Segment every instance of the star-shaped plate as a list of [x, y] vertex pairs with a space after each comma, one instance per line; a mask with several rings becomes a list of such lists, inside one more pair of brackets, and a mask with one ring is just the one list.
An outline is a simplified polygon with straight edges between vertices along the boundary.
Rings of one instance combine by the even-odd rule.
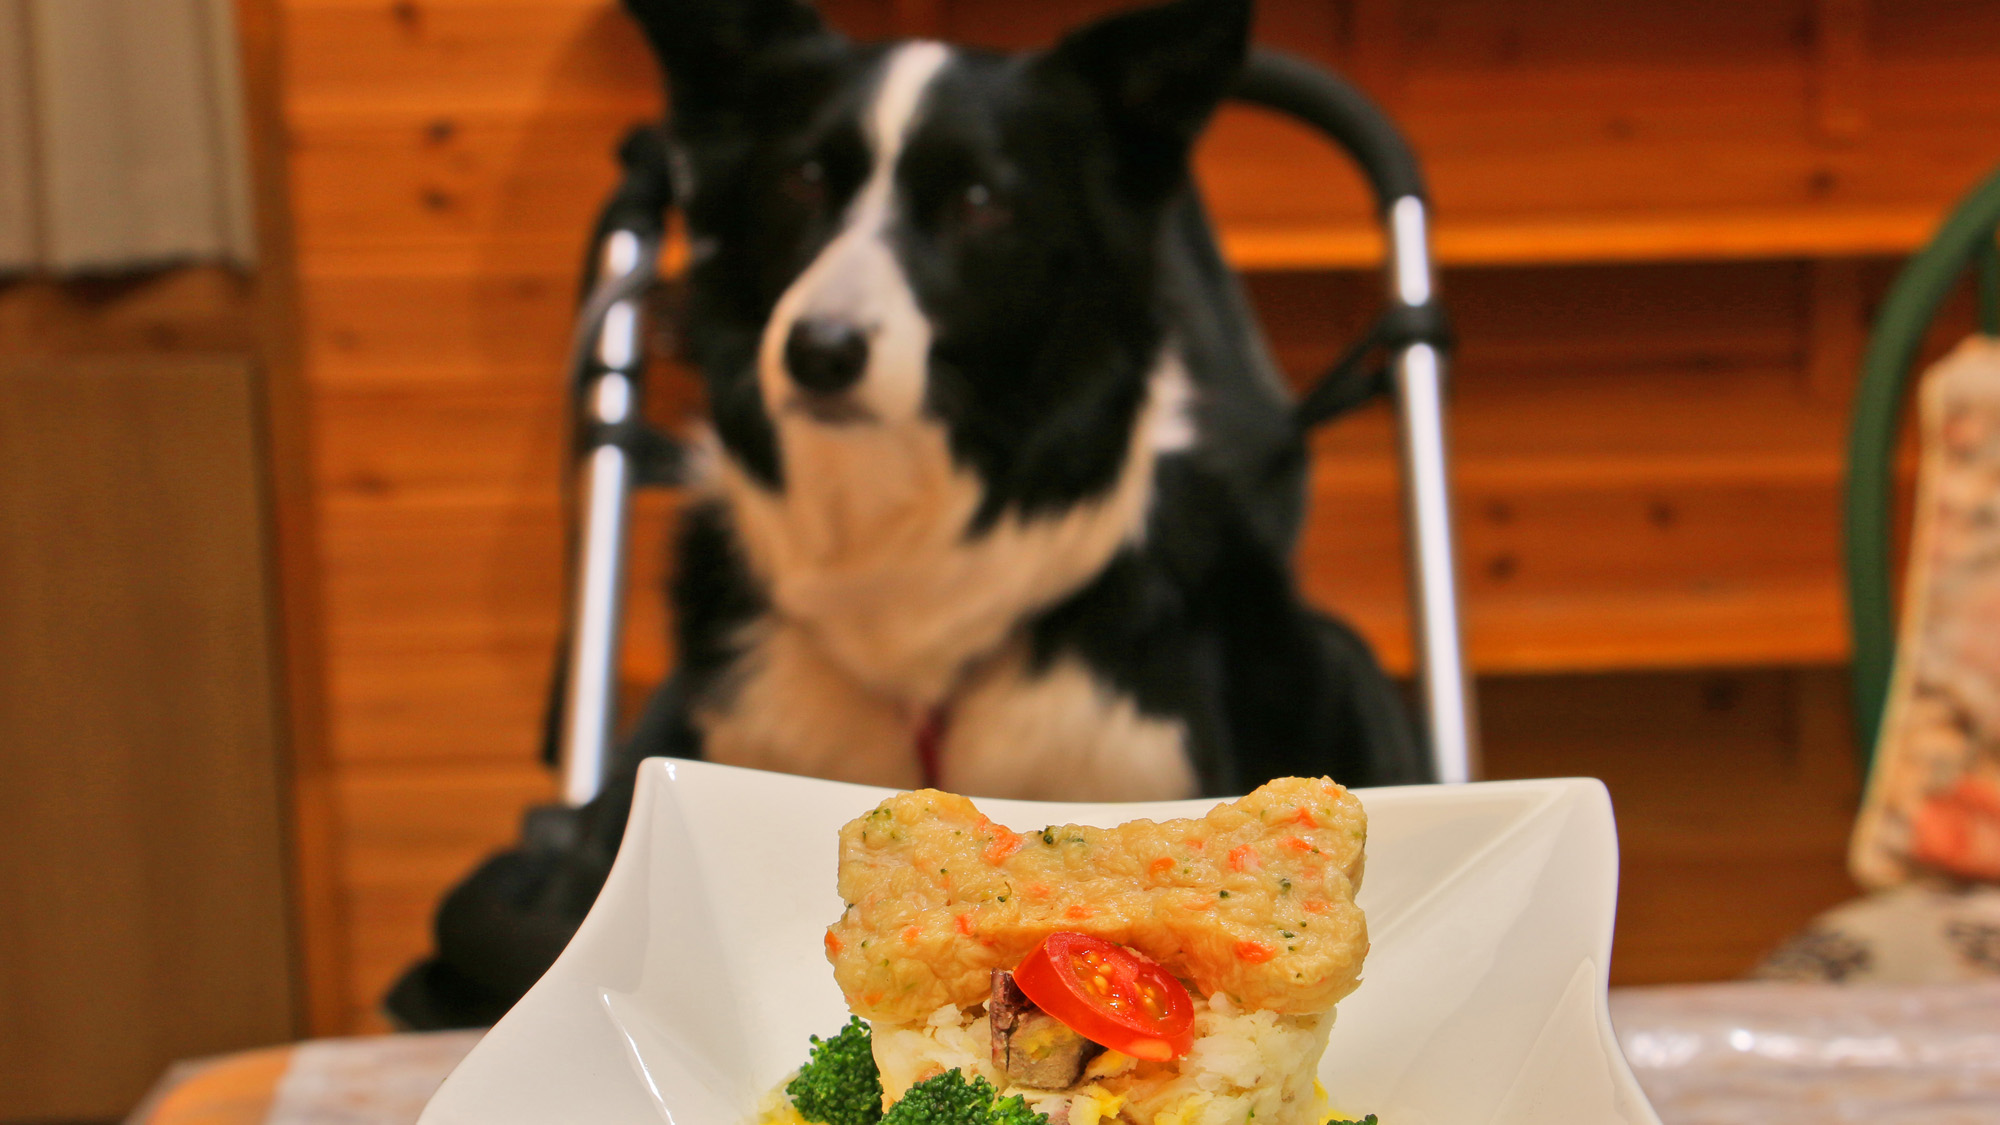
[[[837, 828], [882, 800], [886, 790], [664, 758], [645, 762], [622, 852], [599, 899], [559, 961], [444, 1082], [419, 1125], [747, 1125], [760, 1096], [805, 1059], [808, 1034], [837, 1031], [848, 1015], [823, 953], [823, 930], [843, 909], [835, 891]], [[1600, 782], [1568, 779], [1358, 790], [1370, 821], [1363, 891], [1372, 942], [1361, 987], [1343, 1002], [1319, 1074], [1337, 1109], [1356, 1117], [1372, 1112], [1386, 1125], [1659, 1125], [1615, 1043], [1605, 1001], [1616, 892], [1618, 851], [1609, 799]], [[1064, 822], [1112, 825], [1133, 819], [1199, 816], [1216, 802], [1077, 804], [979, 800], [981, 811], [1017, 830]]]

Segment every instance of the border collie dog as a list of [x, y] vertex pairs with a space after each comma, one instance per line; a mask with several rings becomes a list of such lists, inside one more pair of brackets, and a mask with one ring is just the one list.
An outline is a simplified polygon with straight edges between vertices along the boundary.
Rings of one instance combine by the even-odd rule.
[[666, 66], [673, 106], [667, 139], [692, 246], [683, 343], [705, 379], [715, 441], [705, 481], [682, 527], [674, 591], [680, 664], [666, 721], [650, 721], [637, 750], [893, 787], [937, 786], [984, 796], [1081, 800], [1163, 799], [1242, 791], [1276, 774], [1331, 774], [1353, 785], [1419, 779], [1424, 771], [1393, 689], [1353, 633], [1301, 604], [1287, 564], [1303, 505], [1304, 446], [1285, 390], [1217, 253], [1189, 178], [1189, 148], [1244, 63], [1250, 0], [1185, 0], [1110, 17], [1034, 54], [1002, 54], [918, 41], [866, 46], [842, 38], [797, 0], [627, 0]]

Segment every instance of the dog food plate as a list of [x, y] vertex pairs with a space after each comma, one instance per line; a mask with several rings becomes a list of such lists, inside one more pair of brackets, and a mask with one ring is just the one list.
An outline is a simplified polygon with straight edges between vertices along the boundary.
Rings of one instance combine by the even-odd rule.
[[[805, 1059], [808, 1035], [833, 1033], [848, 1016], [823, 953], [823, 930], [843, 909], [835, 890], [837, 829], [889, 791], [695, 762], [646, 761], [621, 853], [600, 897], [561, 958], [443, 1082], [419, 1125], [748, 1125], [761, 1096]], [[1362, 903], [1372, 941], [1361, 986], [1342, 1003], [1319, 1074], [1336, 1110], [1356, 1117], [1373, 1112], [1387, 1125], [1659, 1123], [1619, 1053], [1605, 996], [1617, 882], [1616, 838], [1608, 794], [1596, 780], [1543, 780], [1359, 790], [1370, 824]], [[979, 800], [980, 810], [1012, 828], [1201, 816], [1215, 801], [1095, 805]]]

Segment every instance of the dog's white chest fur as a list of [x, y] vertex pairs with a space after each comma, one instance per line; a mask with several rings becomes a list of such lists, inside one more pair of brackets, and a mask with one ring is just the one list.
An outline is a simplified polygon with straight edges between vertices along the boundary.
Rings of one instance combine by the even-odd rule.
[[821, 646], [831, 661], [867, 688], [918, 709], [933, 706], [950, 694], [971, 662], [997, 650], [1027, 615], [1051, 605], [1101, 571], [1119, 547], [1140, 535], [1150, 500], [1156, 452], [1148, 438], [1158, 413], [1175, 408], [1163, 389], [1141, 414], [1124, 467], [1106, 492], [1062, 511], [1025, 519], [1010, 512], [976, 537], [968, 531], [983, 494], [977, 478], [952, 460], [943, 428], [929, 420], [835, 430], [792, 418], [780, 423], [787, 477], [783, 491], [766, 490], [726, 463], [722, 481], [752, 570], [765, 582], [775, 611]]
[[976, 795], [1060, 799], [1170, 799], [1195, 793], [1182, 724], [1149, 718], [1072, 657], [1037, 673], [1025, 658], [1024, 622], [1093, 578], [1144, 526], [1158, 453], [1183, 441], [1186, 383], [1177, 361], [1162, 362], [1132, 433], [1126, 465], [1106, 493], [1058, 513], [1025, 520], [1010, 513], [979, 537], [965, 534], [982, 494], [976, 479], [952, 461], [942, 429], [930, 421], [830, 431], [802, 420], [780, 424], [788, 480], [782, 492], [767, 491], [725, 460], [721, 480], [751, 570], [765, 584], [773, 611], [749, 630], [723, 706], [696, 715], [710, 760], [890, 786], [921, 784], [915, 734], [936, 708], [948, 715], [941, 751], [942, 783]]
[[[1049, 800], [1162, 800], [1193, 796], [1198, 786], [1185, 752], [1184, 725], [1142, 715], [1128, 696], [1109, 689], [1075, 658], [1064, 658], [1039, 673], [1030, 664], [1024, 643], [1015, 642], [980, 666], [944, 710], [937, 785], [976, 795]], [[916, 745], [918, 731], [932, 716], [866, 690], [828, 661], [801, 629], [767, 620], [752, 639], [741, 680], [726, 709], [697, 714], [708, 760], [896, 788], [914, 788], [925, 783]]]

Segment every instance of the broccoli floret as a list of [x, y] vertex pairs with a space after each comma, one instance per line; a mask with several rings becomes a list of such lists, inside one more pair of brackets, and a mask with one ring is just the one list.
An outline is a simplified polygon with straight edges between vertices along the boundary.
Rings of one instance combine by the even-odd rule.
[[984, 1079], [976, 1078], [969, 1084], [957, 1068], [912, 1085], [883, 1118], [884, 1125], [983, 1125], [992, 1107], [995, 1091]]
[[996, 1089], [983, 1077], [975, 1077], [970, 1082], [956, 1068], [912, 1085], [883, 1118], [882, 1125], [1050, 1125], [1047, 1117], [1029, 1108], [1020, 1094], [996, 1099]]
[[1359, 1121], [1347, 1120], [1329, 1120], [1323, 1125], [1378, 1125], [1377, 1115], [1371, 1113]]
[[851, 1017], [849, 1023], [835, 1036], [824, 1041], [812, 1035], [809, 1060], [784, 1089], [797, 1111], [809, 1121], [830, 1125], [875, 1125], [883, 1116], [881, 1109], [882, 1087], [872, 1053], [872, 1037], [869, 1025], [857, 1017]]
[[[1018, 1094], [996, 1100], [988, 1116], [989, 1125], [1050, 1125], [1048, 1117], [1030, 1108], [1022, 1096]], [[986, 1080], [980, 1079], [981, 1085]]]

